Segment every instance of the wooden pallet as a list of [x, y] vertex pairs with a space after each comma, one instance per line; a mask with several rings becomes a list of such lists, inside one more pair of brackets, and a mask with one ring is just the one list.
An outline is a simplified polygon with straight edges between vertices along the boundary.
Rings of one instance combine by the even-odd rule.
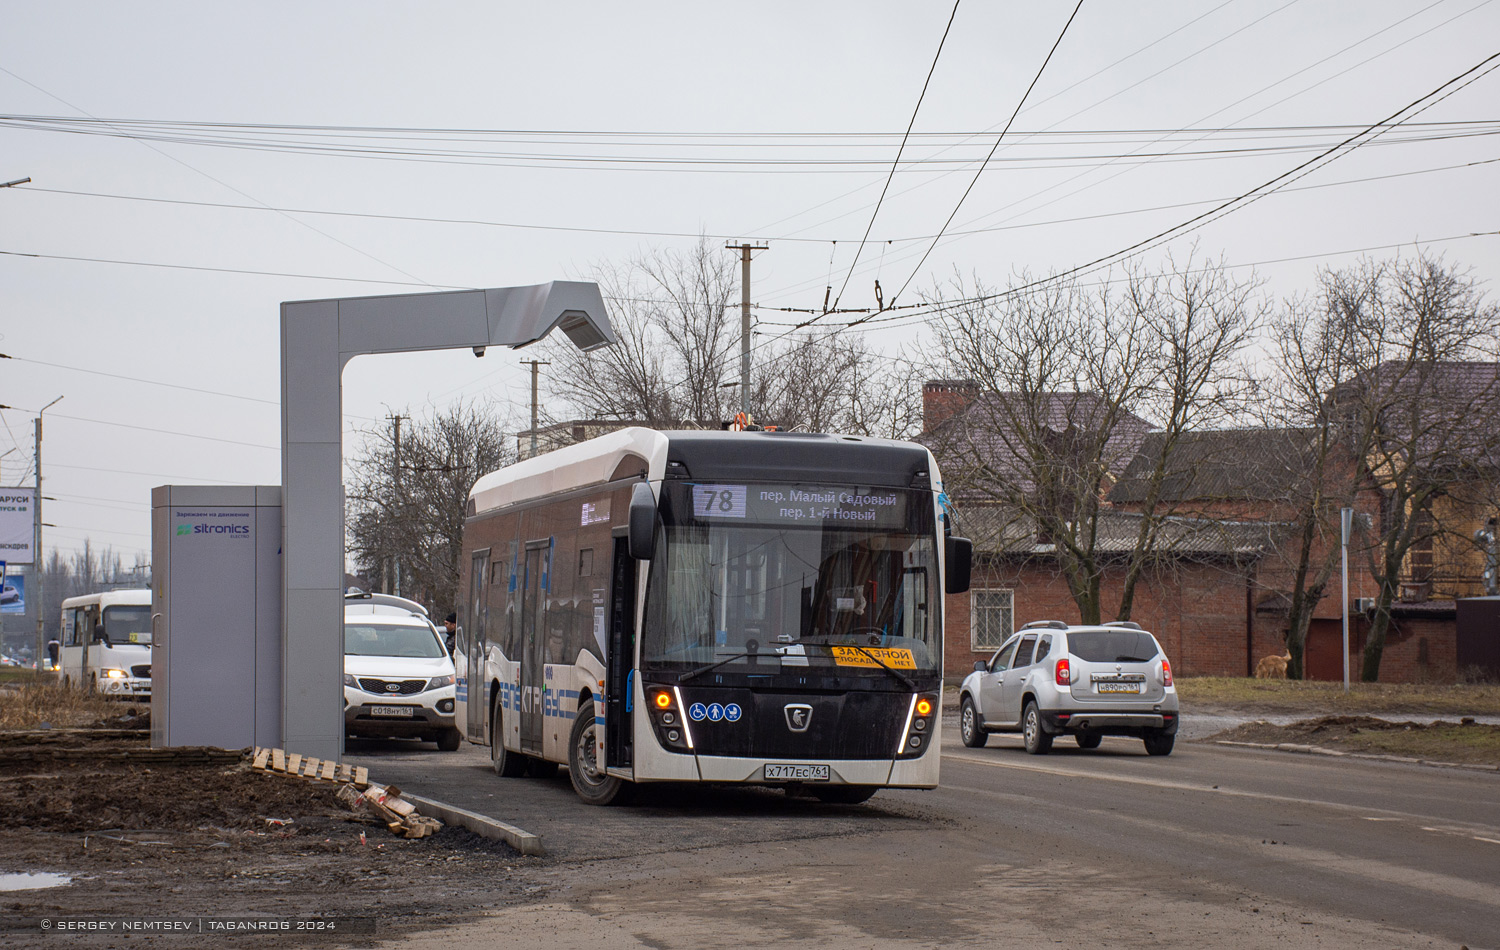
[[340, 784], [352, 784], [360, 788], [369, 786], [368, 771], [365, 767], [357, 767], [293, 753], [289, 755], [282, 749], [256, 747], [252, 761], [252, 768], [262, 771], [299, 777], [307, 780]]

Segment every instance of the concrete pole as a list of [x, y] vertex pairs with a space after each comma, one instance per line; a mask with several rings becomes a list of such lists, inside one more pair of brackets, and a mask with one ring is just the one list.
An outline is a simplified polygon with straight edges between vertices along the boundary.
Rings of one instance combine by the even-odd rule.
[[1350, 687], [1350, 673], [1349, 650], [1350, 645], [1349, 622], [1348, 546], [1350, 537], [1354, 512], [1353, 508], [1346, 507], [1341, 509], [1341, 560], [1342, 582], [1342, 642], [1343, 664], [1343, 689], [1347, 693]]
[[742, 314], [741, 373], [740, 378], [741, 412], [745, 414], [748, 420], [750, 409], [750, 376], [751, 356], [750, 352], [751, 320], [750, 316], [751, 248], [749, 244], [741, 245], [742, 281]]
[[[65, 397], [60, 396], [42, 407], [34, 421], [35, 460], [34, 483], [35, 487], [34, 516], [33, 561], [32, 574], [34, 588], [26, 596], [35, 598], [36, 610], [36, 644], [34, 658], [39, 672], [41, 659], [45, 652], [46, 642], [44, 628], [46, 608], [44, 594], [42, 542], [43, 537], [42, 502], [42, 453], [43, 413]], [[85, 650], [85, 661], [87, 657], [87, 644]], [[91, 639], [93, 631], [88, 631]]]
[[531, 369], [531, 425], [529, 458], [535, 458], [538, 452], [539, 398], [539, 366], [550, 365], [550, 362], [533, 360], [531, 361], [522, 361], [522, 365], [529, 365]]

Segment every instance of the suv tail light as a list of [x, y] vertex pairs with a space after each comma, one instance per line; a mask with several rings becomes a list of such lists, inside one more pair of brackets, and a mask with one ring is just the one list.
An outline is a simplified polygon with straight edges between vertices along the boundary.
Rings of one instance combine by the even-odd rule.
[[1070, 664], [1068, 658], [1061, 658], [1056, 662], [1055, 673], [1055, 683], [1059, 686], [1068, 686], [1071, 680]]
[[1164, 657], [1162, 661], [1162, 671], [1163, 685], [1170, 688], [1173, 684], [1172, 672], [1169, 661]]

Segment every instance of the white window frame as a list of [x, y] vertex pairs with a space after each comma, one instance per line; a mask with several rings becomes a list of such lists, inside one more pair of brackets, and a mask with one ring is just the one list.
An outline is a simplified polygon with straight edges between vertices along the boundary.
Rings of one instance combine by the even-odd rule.
[[[1005, 643], [1015, 632], [1015, 609], [1014, 588], [981, 588], [975, 587], [970, 590], [970, 632], [971, 652], [992, 653]], [[1002, 611], [1007, 617], [1008, 623], [1002, 621], [1003, 629], [989, 642], [981, 642], [981, 609], [988, 611]], [[1005, 603], [981, 608], [979, 601], [981, 594], [993, 594], [1004, 595]]]

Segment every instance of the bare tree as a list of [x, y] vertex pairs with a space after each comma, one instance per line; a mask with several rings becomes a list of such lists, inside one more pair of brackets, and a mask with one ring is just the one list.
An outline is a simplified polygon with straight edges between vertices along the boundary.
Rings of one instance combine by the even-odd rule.
[[[943, 460], [946, 480], [959, 492], [997, 505], [1007, 520], [1000, 533], [1049, 547], [1085, 623], [1103, 618], [1102, 585], [1107, 565], [1122, 563], [1122, 592], [1114, 616], [1129, 619], [1137, 582], [1170, 545], [1162, 531], [1174, 506], [1164, 489], [1176, 472], [1173, 456], [1183, 435], [1230, 420], [1242, 405], [1247, 376], [1239, 360], [1267, 309], [1252, 284], [1233, 281], [1220, 264], [1196, 268], [1191, 260], [1176, 272], [1128, 271], [1122, 285], [1088, 290], [1072, 279], [1033, 281], [1022, 275], [1015, 289], [999, 295], [978, 290], [944, 306], [938, 345], [952, 375], [977, 387], [971, 406], [929, 437]], [[1132, 471], [1131, 518], [1121, 520], [1104, 499], [1129, 465]], [[1136, 458], [1150, 433], [1151, 454]], [[1132, 535], [1122, 546], [1121, 525]]]
[[1347, 270], [1322, 274], [1323, 328], [1348, 373], [1323, 404], [1334, 429], [1353, 457], [1358, 487], [1376, 493], [1379, 508], [1364, 543], [1368, 569], [1377, 586], [1377, 597], [1360, 669], [1363, 681], [1377, 681], [1392, 609], [1403, 580], [1431, 581], [1433, 544], [1452, 529], [1452, 520], [1434, 516], [1437, 508], [1457, 501], [1480, 505], [1491, 491], [1500, 454], [1500, 434], [1490, 422], [1500, 413], [1500, 364], [1493, 362], [1500, 310], [1485, 301], [1473, 278], [1438, 259], [1423, 256], [1387, 263], [1366, 262]]
[[382, 580], [387, 591], [398, 568], [402, 577], [401, 594], [429, 602], [438, 618], [453, 610], [457, 602], [463, 525], [469, 491], [480, 477], [514, 460], [514, 451], [500, 418], [487, 406], [457, 404], [426, 419], [412, 420], [409, 425], [367, 429], [360, 454], [350, 463], [351, 477], [347, 490], [350, 551], [363, 573]]
[[[552, 366], [546, 376], [548, 394], [567, 410], [592, 419], [635, 422], [654, 427], [715, 427], [737, 411], [742, 397], [733, 385], [740, 377], [739, 267], [735, 258], [702, 238], [688, 252], [654, 250], [622, 267], [601, 266], [590, 275], [601, 284], [620, 343], [585, 354], [559, 341], [540, 344]], [[885, 372], [862, 337], [848, 333], [804, 333], [754, 344], [750, 405], [757, 419], [790, 428], [900, 437], [913, 433], [918, 394], [915, 371]], [[558, 408], [545, 413], [550, 421], [562, 421]]]

